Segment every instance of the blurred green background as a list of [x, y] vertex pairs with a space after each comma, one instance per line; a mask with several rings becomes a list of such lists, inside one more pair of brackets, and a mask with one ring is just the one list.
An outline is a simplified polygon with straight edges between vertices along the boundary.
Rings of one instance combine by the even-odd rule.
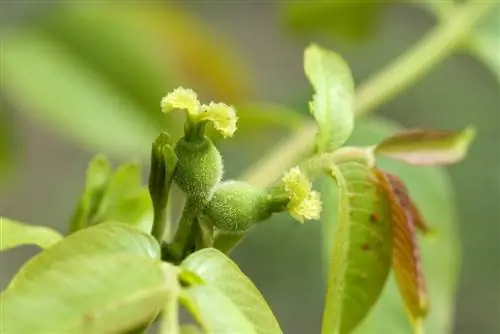
[[[341, 54], [350, 65], [357, 85], [362, 82], [424, 36], [444, 17], [451, 2], [441, 1], [433, 7], [438, 16], [424, 4], [407, 1], [383, 2], [331, 2], [239, 1], [200, 1], [169, 2], [7, 2], [0, 5], [1, 34], [0, 177], [0, 214], [20, 221], [51, 226], [62, 232], [67, 232], [69, 218], [83, 186], [85, 169], [90, 158], [97, 153], [105, 153], [116, 163], [131, 160], [142, 161], [145, 181], [150, 143], [162, 128], [177, 137], [182, 129], [181, 115], [166, 117], [159, 112], [159, 100], [170, 90], [180, 85], [193, 88], [204, 101], [216, 100], [234, 104], [240, 115], [240, 127], [234, 139], [219, 142], [225, 158], [226, 178], [236, 177], [280, 140], [287, 132], [295, 130], [308, 115], [307, 104], [312, 92], [303, 72], [303, 49], [311, 42], [317, 42]], [[500, 39], [500, 4], [478, 29], [471, 52], [465, 49], [446, 60], [406, 92], [382, 107], [377, 113], [408, 127], [459, 130], [470, 124], [477, 126], [478, 135], [467, 160], [448, 169], [456, 197], [462, 249], [462, 264], [454, 333], [500, 333], [500, 230]], [[324, 293], [321, 262], [321, 227], [319, 221], [300, 226], [279, 215], [252, 232], [233, 253], [234, 257], [248, 276], [254, 280], [277, 315], [285, 333], [319, 333]], [[3, 289], [20, 266], [36, 252], [36, 248], [24, 247], [0, 254], [1, 266], [0, 281]], [[440, 221], [429, 221], [430, 225], [439, 226]]]

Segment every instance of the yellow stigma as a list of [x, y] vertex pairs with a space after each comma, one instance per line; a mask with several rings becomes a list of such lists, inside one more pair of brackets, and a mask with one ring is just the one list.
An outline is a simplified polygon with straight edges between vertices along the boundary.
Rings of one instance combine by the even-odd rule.
[[236, 122], [237, 124], [237, 119], [236, 112], [234, 108], [223, 103], [216, 103], [212, 102], [208, 105], [204, 105], [202, 108], [204, 112], [200, 117], [201, 120], [205, 120], [210, 121], [214, 124], [215, 129], [221, 133], [225, 137], [231, 137], [237, 129]]
[[174, 109], [180, 109], [187, 110], [188, 114], [192, 117], [198, 115], [201, 111], [201, 107], [196, 94], [193, 90], [180, 87], [178, 87], [163, 98], [161, 102], [161, 108], [162, 112], [167, 113]]
[[288, 209], [293, 217], [302, 223], [306, 219], [308, 220], [320, 218], [321, 208], [322, 204], [320, 198], [320, 194], [312, 189], [312, 184], [302, 172], [299, 167], [295, 167], [286, 173], [282, 179], [284, 190], [289, 197]]

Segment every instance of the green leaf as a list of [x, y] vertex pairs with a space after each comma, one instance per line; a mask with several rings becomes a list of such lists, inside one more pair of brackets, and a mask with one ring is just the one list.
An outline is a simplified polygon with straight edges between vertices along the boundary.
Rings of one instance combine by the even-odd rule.
[[100, 254], [119, 253], [136, 254], [155, 259], [160, 259], [160, 247], [154, 238], [148, 234], [142, 232], [136, 228], [122, 223], [103, 223], [79, 231], [67, 237], [62, 241], [31, 258], [20, 270], [16, 275], [10, 285], [14, 286], [25, 280], [30, 280], [41, 272], [50, 269], [53, 264], [60, 261], [64, 261], [83, 254]]
[[19, 282], [2, 293], [2, 333], [116, 333], [134, 329], [155, 317], [167, 301], [177, 299], [177, 292], [172, 282], [177, 282], [175, 270], [164, 270], [159, 260], [142, 255], [101, 253], [99, 254], [83, 254], [60, 261], [51, 262], [49, 270], [29, 272], [30, 278]]
[[[453, 194], [447, 174], [439, 167], [429, 167], [423, 168], [381, 157], [377, 159], [379, 167], [399, 177], [404, 181], [412, 196], [414, 203], [420, 208], [423, 218], [439, 232], [434, 238], [425, 238], [419, 240], [423, 270], [426, 277], [430, 309], [424, 324], [425, 332], [430, 333], [451, 334], [453, 327], [453, 319], [457, 289], [459, 266], [459, 242], [457, 232], [457, 220]], [[411, 332], [411, 327], [395, 279], [391, 276], [380, 298], [368, 316], [353, 333], [358, 334], [371, 334], [375, 333], [398, 334]], [[383, 119], [367, 118], [358, 122], [355, 130], [348, 143], [349, 145], [370, 146], [402, 130], [400, 127]], [[336, 224], [335, 217], [324, 225], [324, 239], [325, 253], [329, 255], [333, 246], [331, 236]], [[324, 201], [337, 202], [336, 194], [328, 199], [323, 195]], [[329, 261], [324, 264], [329, 267]]]
[[182, 325], [180, 329], [180, 334], [202, 334], [202, 333], [199, 328], [193, 325]]
[[347, 64], [340, 55], [313, 44], [306, 48], [304, 55], [304, 66], [306, 74], [315, 91], [312, 102], [310, 104], [310, 110], [315, 118], [318, 125], [318, 133], [316, 141], [317, 148], [320, 152], [333, 150], [341, 146], [349, 138], [354, 126], [354, 85], [351, 73]]
[[412, 164], [419, 165], [439, 165], [456, 163], [464, 159], [468, 151], [470, 145], [475, 136], [475, 131], [473, 127], [467, 127], [463, 132], [442, 131], [411, 130], [400, 132], [384, 140], [375, 147], [375, 153]]
[[217, 289], [209, 285], [195, 285], [183, 290], [181, 294], [181, 301], [207, 334], [232, 334], [236, 333], [255, 334], [259, 333], [253, 328], [253, 325], [240, 308], [227, 296]]
[[338, 184], [338, 223], [332, 239], [333, 249], [329, 267], [325, 310], [323, 318], [322, 333], [326, 334], [335, 333], [349, 333], [363, 320], [379, 297], [386, 282], [391, 265], [392, 255], [392, 229], [390, 200], [384, 191], [389, 186], [385, 178], [381, 177], [378, 171], [368, 164], [366, 160], [362, 158], [343, 159], [340, 155], [338, 161], [331, 166], [333, 176]]
[[[152, 205], [147, 188], [141, 184], [141, 167], [136, 163], [127, 163], [118, 167], [104, 190], [100, 204], [92, 220], [91, 225], [107, 221], [118, 221], [134, 225], [141, 223], [144, 219], [144, 216], [148, 218], [152, 216]], [[150, 225], [149, 228], [146, 232], [150, 232]]]
[[119, 166], [117, 170], [112, 175], [110, 163], [104, 156], [97, 156], [90, 163], [87, 172], [85, 187], [81, 198], [73, 216], [71, 230], [76, 231], [89, 225], [93, 225], [108, 221], [116, 221], [133, 225], [148, 233], [151, 231], [153, 213], [151, 200], [147, 188], [141, 184], [141, 171], [139, 165], [135, 163], [129, 163]]
[[104, 155], [98, 155], [91, 160], [87, 169], [84, 190], [71, 219], [71, 232], [75, 232], [86, 227], [93, 218], [100, 204], [105, 189], [111, 176], [111, 166], [109, 161]]
[[0, 251], [4, 251], [21, 245], [35, 244], [41, 248], [47, 248], [57, 243], [63, 239], [62, 235], [51, 229], [46, 227], [29, 225], [9, 219], [4, 217], [0, 217], [0, 229], [1, 233], [0, 238]]
[[[208, 286], [227, 296], [242, 313], [245, 318], [249, 321], [255, 333], [264, 334], [282, 333], [280, 327], [271, 310], [261, 294], [249, 278], [244, 275], [236, 264], [218, 250], [211, 248], [205, 248], [189, 256], [181, 263], [181, 267], [193, 272], [197, 274], [204, 282]], [[226, 316], [222, 319], [230, 317]]]

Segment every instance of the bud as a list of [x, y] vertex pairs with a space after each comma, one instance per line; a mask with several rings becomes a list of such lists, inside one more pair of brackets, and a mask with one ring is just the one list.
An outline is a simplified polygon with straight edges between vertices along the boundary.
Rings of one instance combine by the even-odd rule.
[[203, 212], [204, 217], [211, 220], [216, 229], [225, 232], [234, 233], [247, 231], [256, 223], [266, 220], [274, 213], [284, 211], [289, 200], [286, 196], [276, 195], [272, 192], [266, 189], [257, 187], [242, 181], [226, 181], [217, 186], [211, 199], [205, 208]]
[[209, 138], [204, 136], [195, 140], [188, 141], [183, 137], [176, 145], [175, 150], [178, 160], [174, 175], [174, 179], [177, 185], [184, 191], [187, 196], [192, 198], [195, 203], [202, 204], [207, 203], [213, 191], [213, 188], [218, 184], [221, 179], [223, 171], [223, 167], [222, 158], [218, 150]]

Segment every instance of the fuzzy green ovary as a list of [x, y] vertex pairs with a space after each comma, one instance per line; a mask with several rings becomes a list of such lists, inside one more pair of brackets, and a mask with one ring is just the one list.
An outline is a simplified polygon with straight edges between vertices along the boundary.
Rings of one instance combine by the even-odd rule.
[[222, 157], [217, 149], [208, 137], [203, 137], [193, 141], [188, 141], [184, 138], [179, 141], [175, 148], [175, 152], [178, 158], [177, 166], [174, 175], [174, 179], [176, 183], [185, 193], [189, 197], [199, 202], [204, 203], [208, 202], [213, 192], [214, 187], [220, 182], [223, 171]]
[[273, 213], [286, 210], [288, 199], [281, 197], [272, 196], [266, 189], [260, 188], [241, 181], [228, 181], [218, 185], [209, 203], [205, 208], [203, 214], [211, 219], [216, 229], [225, 232], [234, 233], [247, 231], [254, 225], [269, 218]]

